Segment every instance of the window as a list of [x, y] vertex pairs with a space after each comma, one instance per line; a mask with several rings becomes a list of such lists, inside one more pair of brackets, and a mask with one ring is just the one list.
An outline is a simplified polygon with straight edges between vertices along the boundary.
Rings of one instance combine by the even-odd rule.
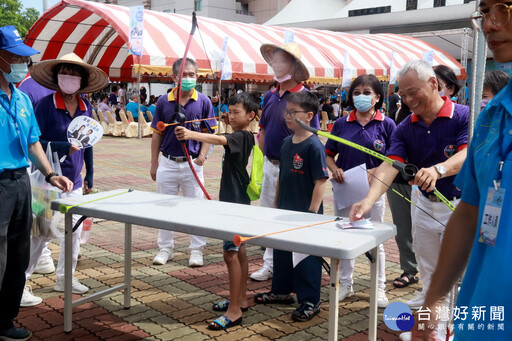
[[387, 13], [391, 12], [391, 6], [384, 6], [382, 7], [366, 8], [354, 10], [349, 10], [348, 16], [351, 17], [358, 16], [371, 15], [376, 14]]
[[474, 1], [476, 0], [464, 0], [465, 5], [467, 3], [469, 3]]
[[201, 11], [202, 9], [202, 0], [195, 0], [194, 3], [194, 11]]
[[406, 10], [416, 10], [418, 5], [418, 1], [416, 0], [407, 0], [406, 3]]
[[446, 0], [434, 0], [434, 7], [441, 7], [446, 6]]

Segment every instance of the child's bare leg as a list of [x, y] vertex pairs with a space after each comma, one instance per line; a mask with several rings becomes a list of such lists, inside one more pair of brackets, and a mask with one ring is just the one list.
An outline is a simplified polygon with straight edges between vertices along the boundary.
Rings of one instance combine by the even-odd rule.
[[228, 270], [229, 284], [230, 296], [228, 309], [224, 315], [230, 319], [230, 320], [234, 321], [241, 317], [242, 313], [240, 305], [240, 292], [241, 288], [240, 286], [242, 275], [240, 264], [238, 257], [238, 252], [234, 251], [223, 251], [224, 259], [227, 265]]
[[238, 255], [238, 259], [240, 264], [241, 273], [240, 284], [240, 305], [242, 308], [246, 308], [249, 306], [249, 302], [247, 300], [247, 282], [249, 277], [248, 272], [248, 261], [246, 253], [246, 248], [244, 244], [239, 249]]

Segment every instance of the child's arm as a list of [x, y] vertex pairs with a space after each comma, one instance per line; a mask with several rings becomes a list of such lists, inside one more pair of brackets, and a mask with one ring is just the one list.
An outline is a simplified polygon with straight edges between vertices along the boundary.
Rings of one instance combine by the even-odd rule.
[[277, 179], [276, 186], [276, 192], [274, 200], [274, 204], [273, 207], [275, 208], [279, 207], [277, 205], [278, 201], [279, 191], [279, 179]]
[[208, 133], [202, 133], [189, 130], [181, 126], [175, 127], [175, 133], [178, 140], [190, 140], [190, 139], [199, 141], [204, 143], [218, 145], [227, 145], [228, 143], [226, 137]]
[[315, 180], [315, 186], [314, 186], [312, 198], [309, 210], [311, 212], [317, 213], [320, 207], [323, 197], [325, 189], [326, 183], [327, 178], [321, 178], [317, 180]]

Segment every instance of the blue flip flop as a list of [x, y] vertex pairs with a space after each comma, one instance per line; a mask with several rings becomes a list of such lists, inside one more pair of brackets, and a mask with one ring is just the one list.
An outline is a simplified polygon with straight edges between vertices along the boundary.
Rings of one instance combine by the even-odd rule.
[[[230, 301], [228, 300], [224, 300], [226, 301], [222, 301], [215, 304], [213, 304], [212, 309], [215, 311], [227, 311], [229, 306]], [[246, 308], [241, 308], [241, 311], [244, 312], [248, 311], [248, 307], [244, 307]]]
[[227, 316], [223, 315], [218, 318], [208, 325], [208, 329], [213, 330], [225, 330], [231, 327], [238, 325], [240, 325], [242, 321], [242, 317], [234, 321], [231, 321]]

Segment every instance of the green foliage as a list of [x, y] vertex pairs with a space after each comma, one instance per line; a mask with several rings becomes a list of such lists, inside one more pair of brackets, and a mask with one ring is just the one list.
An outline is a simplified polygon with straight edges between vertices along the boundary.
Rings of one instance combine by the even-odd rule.
[[18, 30], [21, 36], [24, 38], [28, 32], [30, 28], [40, 15], [38, 11], [34, 8], [30, 8], [24, 9], [23, 6], [19, 0], [0, 0], [0, 27], [10, 25], [14, 25]]

